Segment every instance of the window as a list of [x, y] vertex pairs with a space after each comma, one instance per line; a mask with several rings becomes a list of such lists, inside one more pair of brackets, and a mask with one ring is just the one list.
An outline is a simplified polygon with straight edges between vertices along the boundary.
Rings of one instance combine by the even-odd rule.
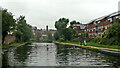
[[89, 31], [90, 33], [90, 28]]
[[120, 15], [119, 18], [120, 20]]
[[106, 30], [108, 26], [106, 24], [105, 28]]
[[97, 22], [100, 23], [100, 21]]
[[98, 28], [99, 30], [99, 27]]
[[112, 18], [110, 18], [110, 22], [112, 22]]
[[94, 30], [92, 29], [91, 29], [92, 31]]
[[95, 36], [97, 36], [97, 33], [95, 33]]
[[117, 15], [116, 18], [119, 18]]
[[103, 26], [101, 26], [101, 29], [103, 29]]

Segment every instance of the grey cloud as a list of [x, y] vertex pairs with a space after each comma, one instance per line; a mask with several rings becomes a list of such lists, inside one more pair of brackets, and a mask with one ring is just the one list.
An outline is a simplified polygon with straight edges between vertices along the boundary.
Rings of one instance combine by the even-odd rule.
[[49, 28], [54, 28], [54, 25], [55, 21], [62, 17], [65, 17], [70, 19], [70, 21], [75, 20], [80, 21], [82, 23], [88, 23], [93, 19], [100, 17], [113, 12], [117, 11], [118, 7], [117, 9], [117, 4], [119, 0], [15, 0], [9, 1], [11, 0], [6, 0], [4, 6], [5, 7], [7, 8], [17, 16], [15, 17], [17, 17], [22, 14], [23, 16], [23, 13], [26, 17], [28, 23], [38, 27], [39, 28], [45, 28], [46, 24], [47, 26], [48, 24]]

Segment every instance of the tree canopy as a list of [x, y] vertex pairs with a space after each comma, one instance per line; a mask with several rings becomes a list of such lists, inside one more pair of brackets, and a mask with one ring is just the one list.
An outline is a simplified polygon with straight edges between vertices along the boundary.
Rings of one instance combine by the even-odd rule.
[[54, 36], [56, 38], [54, 39], [59, 39], [62, 34], [63, 36], [63, 31], [62, 33], [63, 29], [65, 29], [66, 28], [69, 22], [69, 19], [65, 18], [60, 18], [59, 20], [55, 22], [55, 27], [57, 30]]
[[73, 28], [73, 24], [80, 24], [80, 22], [76, 22], [75, 20], [70, 22], [70, 26], [68, 27]]
[[52, 33], [50, 32], [48, 32], [48, 40], [51, 41], [53, 40]]
[[63, 30], [62, 29], [66, 28], [69, 22], [69, 19], [65, 18], [60, 18], [59, 20], [55, 22], [55, 27], [59, 32]]
[[16, 21], [13, 17], [12, 13], [7, 11], [7, 9], [2, 9], [2, 44], [4, 41], [4, 39], [7, 34], [8, 36], [8, 32], [10, 32], [15, 29], [16, 23], [15, 24]]
[[32, 39], [33, 35], [33, 34], [31, 26], [26, 23], [25, 16], [20, 16], [17, 20], [17, 30], [21, 31], [23, 34], [22, 39], [24, 42], [30, 40], [31, 37]]
[[71, 25], [67, 28], [68, 23], [69, 23], [69, 19], [65, 18], [60, 18], [59, 20], [55, 22], [55, 27], [57, 30], [55, 34], [54, 33], [54, 38], [57, 40], [61, 39], [60, 40], [62, 41], [67, 40], [71, 40], [71, 38], [75, 36], [77, 34], [75, 30], [73, 29], [72, 28], [73, 23], [74, 24], [78, 24], [79, 22], [74, 21], [70, 22]]
[[[102, 36], [103, 39], [107, 39], [108, 42], [109, 40], [108, 44], [113, 45], [120, 45], [120, 23], [113, 23], [115, 24], [111, 24], [113, 25], [109, 27], [108, 30], [106, 30]], [[103, 41], [104, 43], [104, 40]], [[106, 41], [106, 43], [107, 43], [107, 42]]]
[[36, 35], [36, 39], [39, 40], [41, 39], [39, 38], [43, 35], [39, 32], [37, 32]]

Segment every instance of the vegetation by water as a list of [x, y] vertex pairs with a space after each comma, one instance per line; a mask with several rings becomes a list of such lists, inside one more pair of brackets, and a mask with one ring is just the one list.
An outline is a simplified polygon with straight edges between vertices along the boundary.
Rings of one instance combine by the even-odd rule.
[[[120, 36], [120, 23], [115, 23], [107, 29], [101, 37], [99, 37], [99, 36], [95, 38], [92, 40], [89, 39], [89, 36], [87, 31], [82, 33], [82, 34], [80, 37], [73, 28], [73, 24], [80, 24], [80, 22], [76, 22], [75, 20], [70, 22], [70, 26], [68, 26], [69, 22], [69, 19], [65, 18], [60, 18], [59, 20], [55, 22], [55, 27], [57, 30], [54, 35], [54, 38], [53, 38], [51, 33], [47, 33], [49, 34], [44, 38], [47, 38], [49, 42], [50, 41], [57, 40], [58, 42], [58, 40], [62, 42], [68, 41], [72, 41], [72, 43], [78, 42], [81, 41], [83, 42], [84, 39], [91, 42], [86, 43], [89, 45], [99, 46], [104, 47], [117, 48], [118, 46], [119, 44], [120, 46], [120, 38], [119, 40]], [[31, 38], [33, 37], [32, 26], [26, 23], [25, 16], [21, 16], [15, 20], [13, 17], [12, 13], [10, 11], [9, 13], [7, 9], [2, 9], [2, 17], [3, 15], [2, 24], [3, 24], [2, 27], [3, 28], [2, 31], [3, 38], [2, 38], [4, 42], [5, 36], [7, 36], [9, 34], [16, 36], [16, 42], [13, 43], [19, 43], [23, 42], [30, 41]], [[37, 33], [38, 41], [39, 39], [40, 36], [41, 38], [41, 34], [39, 33]], [[7, 46], [2, 46], [5, 47]]]
[[87, 31], [82, 33], [82, 34], [80, 37], [76, 32], [75, 30], [74, 32], [73, 26], [72, 28], [73, 24], [81, 24], [78, 22], [74, 21], [70, 22], [70, 26], [68, 28], [67, 26], [69, 22], [69, 19], [65, 18], [60, 18], [59, 20], [55, 22], [55, 27], [57, 30], [54, 36], [55, 40], [58, 41], [62, 42], [71, 41], [68, 43], [76, 43], [80, 44], [77, 42], [81, 42], [79, 41], [83, 42], [83, 40], [86, 40], [87, 41], [87, 45], [95, 46], [99, 47], [110, 48], [120, 49], [120, 23], [116, 23], [112, 24], [113, 25], [109, 27], [108, 30], [105, 31], [102, 36], [97, 36], [96, 38], [92, 39], [90, 39]]
[[[25, 16], [20, 16], [19, 18], [15, 19], [14, 18], [11, 12], [7, 12], [9, 11], [7, 9], [3, 9], [1, 10], [2, 12], [2, 44], [3, 42], [2, 48], [8, 48], [14, 46], [15, 46], [21, 43], [30, 41], [30, 40], [33, 36], [32, 28], [31, 25], [27, 24], [25, 18]], [[8, 35], [11, 35], [16, 37], [16, 41], [9, 44], [4, 44], [5, 37]]]
[[6, 9], [4, 9], [0, 10], [1, 12], [2, 10], [2, 43], [3, 43], [6, 35], [8, 35], [8, 32], [12, 31], [15, 27], [16, 24], [15, 23], [16, 21], [13, 17], [12, 13], [7, 11]]
[[14, 46], [19, 44], [21, 43], [10, 43], [9, 45], [5, 44], [3, 44], [2, 48], [4, 49], [5, 48], [9, 48], [10, 46]]
[[99, 47], [107, 48], [120, 49], [120, 46], [118, 45], [105, 45], [92, 42], [87, 42], [87, 45]]
[[17, 27], [13, 33], [13, 35], [15, 35], [17, 39], [16, 42], [27, 42], [28, 41], [33, 37], [32, 26], [26, 23], [25, 16], [21, 16], [15, 21], [17, 21], [16, 26]]
[[[92, 42], [87, 42], [87, 46], [93, 46], [98, 47], [109, 48], [116, 49], [120, 49], [120, 46], [118, 45], [105, 45]], [[64, 43], [68, 43], [81, 45], [80, 44], [80, 42], [74, 42], [68, 41], [64, 41]], [[83, 45], [85, 44], [83, 43], [82, 43]], [[59, 40], [58, 42], [60, 42]]]
[[[14, 14], [13, 16], [11, 12], [7, 12], [9, 11], [7, 9], [3, 9], [1, 10], [2, 12], [2, 44], [3, 42], [2, 48], [7, 48], [18, 45], [18, 44], [26, 42], [32, 43], [33, 42], [38, 42], [38, 41], [41, 36], [41, 35], [38, 31], [37, 36], [37, 40], [29, 40], [34, 37], [33, 36], [32, 26], [26, 23], [28, 22], [25, 20], [25, 16], [20, 16], [19, 18], [15, 19], [14, 18]], [[8, 35], [11, 35], [16, 37], [16, 41], [9, 44], [4, 44], [5, 37]], [[48, 33], [48, 36], [47, 36], [50, 41], [52, 41], [53, 38], [51, 33]]]
[[120, 47], [120, 23], [116, 22], [118, 23], [111, 24], [113, 25], [109, 27], [108, 30], [105, 31], [101, 37], [99, 37], [99, 36], [93, 39], [93, 42], [107, 45], [119, 45]]
[[59, 20], [55, 22], [55, 27], [57, 30], [55, 34], [54, 35], [55, 40], [65, 41], [66, 40], [70, 40], [75, 36], [77, 36], [77, 34], [75, 30], [73, 28], [72, 30], [72, 25], [73, 23], [76, 24], [80, 23], [75, 21], [71, 22], [70, 21], [71, 25], [67, 28], [68, 22], [69, 24], [69, 19], [65, 18], [60, 18]]
[[[18, 44], [26, 42], [31, 42], [29, 43], [35, 42], [39, 42], [39, 38], [42, 36], [40, 32], [37, 32], [36, 36], [37, 40], [31, 40], [29, 39], [33, 38], [33, 34], [32, 27], [29, 23], [28, 25], [26, 19], [25, 21], [25, 16], [20, 16], [19, 18], [15, 19], [14, 18], [14, 14], [13, 16], [11, 12], [7, 12], [9, 11], [7, 9], [3, 9], [1, 10], [2, 12], [2, 44], [3, 42], [2, 48], [8, 48], [12, 46], [16, 46]], [[16, 37], [16, 41], [13, 42], [9, 44], [4, 44], [5, 38], [7, 35], [15, 36]], [[53, 38], [51, 33], [47, 33], [49, 34], [45, 37], [49, 39], [47, 40], [51, 42], [54, 38]]]

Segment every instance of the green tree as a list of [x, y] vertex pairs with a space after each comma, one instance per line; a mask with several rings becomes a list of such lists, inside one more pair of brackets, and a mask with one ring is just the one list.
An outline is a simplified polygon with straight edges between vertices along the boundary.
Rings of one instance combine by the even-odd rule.
[[77, 32], [73, 29], [70, 27], [69, 28], [72, 34], [72, 37], [78, 36]]
[[22, 38], [23, 34], [21, 31], [17, 30], [16, 29], [13, 33], [14, 36], [16, 36], [16, 42], [22, 42]]
[[39, 32], [37, 32], [36, 37], [37, 40], [39, 40], [39, 38], [43, 35]]
[[56, 31], [54, 35], [54, 39], [57, 40], [60, 38], [60, 35], [58, 31]]
[[59, 20], [55, 22], [55, 27], [57, 30], [55, 34], [54, 33], [54, 37], [57, 41], [59, 39], [62, 34], [63, 36], [63, 32], [62, 32], [67, 26], [69, 22], [69, 19], [65, 18], [60, 18]]
[[69, 19], [64, 18], [60, 18], [59, 20], [55, 22], [55, 27], [60, 34], [61, 36], [62, 34], [62, 30], [66, 28], [69, 22]]
[[75, 20], [70, 22], [70, 26], [68, 27], [73, 28], [73, 24], [80, 24], [80, 22], [76, 22]]
[[111, 24], [113, 25], [109, 27], [107, 31], [104, 32], [102, 36], [103, 40], [102, 40], [103, 42], [105, 38], [108, 39], [109, 43], [107, 44], [114, 45], [120, 45], [120, 23], [113, 23], [115, 24]]
[[48, 32], [48, 40], [51, 41], [53, 40], [52, 33]]
[[16, 21], [13, 17], [12, 13], [7, 11], [7, 9], [2, 9], [2, 43], [3, 43], [6, 35], [8, 35], [8, 32], [13, 32], [11, 31], [15, 29], [16, 22], [15, 24]]
[[87, 31], [83, 33], [83, 37], [84, 39], [88, 39], [89, 37], [88, 32]]
[[71, 40], [72, 36], [72, 32], [70, 28], [66, 28], [63, 30], [63, 34], [65, 38], [65, 40]]
[[21, 31], [23, 33], [23, 37], [21, 38], [23, 38], [23, 42], [29, 41], [31, 37], [32, 39], [33, 35], [33, 34], [31, 26], [26, 23], [25, 16], [20, 16], [17, 20], [17, 30]]
[[55, 22], [55, 28], [58, 30], [66, 28], [69, 21], [69, 19], [64, 18], [60, 18], [59, 20]]
[[64, 35], [61, 35], [59, 41], [64, 42], [65, 40], [65, 39]]

